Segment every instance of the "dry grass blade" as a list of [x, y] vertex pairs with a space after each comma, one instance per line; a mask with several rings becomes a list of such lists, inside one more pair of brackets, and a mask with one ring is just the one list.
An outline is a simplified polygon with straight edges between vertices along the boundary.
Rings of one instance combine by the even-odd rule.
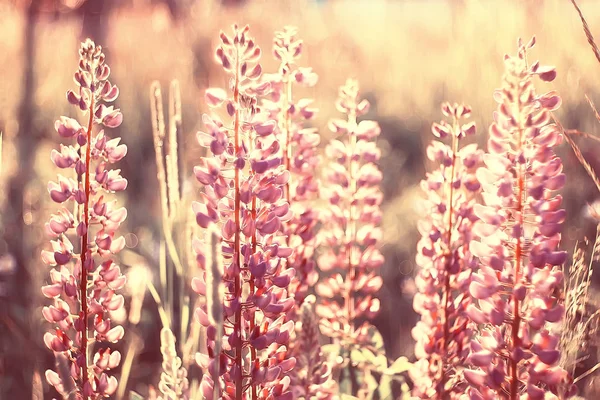
[[591, 47], [597, 60], [600, 62], [600, 50], [596, 44], [590, 29], [585, 19], [581, 10], [577, 4], [575, 0], [571, 0], [571, 2], [575, 8], [578, 13], [582, 23], [583, 27], [587, 40]]
[[[183, 364], [185, 368], [189, 370], [191, 364], [195, 363], [195, 355], [199, 350], [205, 354], [207, 353], [206, 348], [200, 348], [200, 346], [205, 346], [205, 340], [201, 340], [201, 336], [203, 339], [203, 328], [197, 318], [191, 318], [188, 330], [190, 332], [181, 347], [181, 352], [183, 356]], [[201, 306], [198, 298], [194, 303], [192, 309], [195, 310], [196, 308]], [[192, 377], [192, 387], [194, 382]]]
[[154, 301], [157, 306], [157, 308], [161, 322], [164, 327], [167, 327], [171, 325], [170, 318], [166, 311], [160, 296], [156, 288], [150, 279], [146, 282], [148, 290]]
[[582, 137], [588, 139], [600, 142], [600, 137], [584, 132], [574, 129], [568, 129], [564, 131], [566, 132], [565, 133], [569, 135]]
[[599, 363], [578, 376], [574, 375], [581, 361], [586, 359], [590, 356], [585, 353], [585, 349], [589, 346], [590, 342], [597, 332], [597, 327], [591, 326], [593, 322], [597, 322], [600, 315], [600, 311], [591, 312], [589, 292], [592, 281], [594, 262], [598, 260], [598, 252], [600, 248], [600, 225], [598, 225], [596, 235], [589, 261], [586, 263], [586, 249], [589, 244], [587, 240], [582, 244], [578, 243], [575, 248], [572, 264], [565, 275], [565, 314], [560, 342], [561, 355], [560, 364], [565, 369], [575, 378], [574, 383], [579, 382], [600, 368]]
[[209, 251], [205, 254], [206, 260], [206, 291], [207, 313], [210, 323], [216, 326], [221, 326], [223, 322], [223, 315], [222, 304], [224, 297], [224, 289], [221, 281], [223, 267], [222, 263], [220, 234], [217, 228], [211, 225], [207, 230], [206, 234]]
[[164, 115], [162, 103], [162, 94], [159, 82], [155, 81], [151, 84], [150, 94], [150, 98], [154, 145], [156, 156], [157, 174], [161, 203], [163, 231], [169, 255], [175, 267], [176, 272], [179, 276], [183, 276], [184, 270], [175, 246], [172, 233], [172, 221], [170, 217], [171, 214], [169, 206], [168, 183], [163, 145], [166, 136], [165, 131]]
[[574, 153], [578, 160], [591, 178], [595, 184], [600, 193], [600, 179], [594, 171], [583, 155], [580, 149], [574, 141], [570, 135], [569, 131], [565, 130], [562, 125], [554, 115], [553, 118], [558, 127], [563, 134], [563, 136], [567, 142], [571, 147]]
[[169, 125], [167, 145], [168, 149], [167, 162], [167, 184], [169, 191], [169, 198], [170, 212], [171, 218], [176, 211], [181, 200], [180, 179], [179, 167], [180, 165], [178, 151], [178, 142], [180, 134], [182, 117], [181, 114], [181, 96], [178, 81], [175, 80], [171, 82], [169, 93]]
[[599, 369], [600, 369], [600, 364], [597, 364], [589, 370], [584, 373], [576, 378], [575, 380], [574, 378], [574, 383], [576, 383], [588, 376], [590, 375]]
[[156, 81], [152, 83], [150, 91], [150, 97], [154, 145], [156, 155], [157, 175], [161, 204], [164, 229], [168, 230], [169, 221], [168, 217], [169, 213], [167, 185], [167, 178], [164, 160], [163, 142], [165, 137], [165, 130], [164, 115], [162, 101], [162, 94], [160, 84]]
[[43, 386], [41, 376], [38, 370], [36, 369], [33, 374], [32, 379], [32, 400], [43, 400], [44, 396]]
[[[224, 300], [225, 292], [222, 282], [222, 278], [223, 264], [221, 250], [221, 239], [219, 230], [212, 224], [206, 231], [207, 242], [209, 251], [205, 254], [206, 260], [206, 298], [207, 314], [210, 322], [216, 329], [215, 352], [216, 371], [220, 370], [221, 339], [224, 331], [224, 318], [222, 305]], [[214, 398], [219, 398], [219, 376], [212, 376], [214, 383]]]
[[128, 274], [128, 282], [134, 282], [129, 284], [131, 299], [128, 320], [132, 325], [136, 325], [140, 322], [142, 313], [144, 299], [147, 288], [147, 281], [149, 278], [149, 270], [147, 266], [140, 263], [131, 267]]
[[168, 327], [164, 327], [161, 331], [161, 353], [163, 358], [162, 367], [163, 369], [158, 387], [163, 395], [162, 399], [166, 400], [171, 399], [187, 399], [187, 390], [189, 386], [186, 369], [182, 367], [182, 359], [177, 355], [176, 346], [176, 340], [174, 335]]
[[586, 305], [588, 300], [588, 290], [590, 282], [591, 272], [591, 261], [589, 267], [586, 262], [585, 249], [588, 243], [587, 240], [583, 243], [577, 243], [573, 254], [573, 262], [566, 272], [565, 286], [564, 290], [565, 296], [564, 304], [565, 310], [565, 314], [560, 342], [561, 356], [560, 365], [573, 375], [579, 359], [579, 353], [580, 345], [585, 338], [585, 331], [583, 328], [586, 324], [584, 318]]
[[127, 348], [127, 351], [124, 359], [121, 365], [121, 379], [119, 380], [119, 384], [116, 395], [116, 400], [121, 400], [125, 399], [125, 394], [128, 384], [127, 386], [132, 369], [133, 363], [135, 356], [143, 349], [143, 344], [138, 334], [134, 332], [130, 337], [130, 342]]
[[598, 122], [600, 122], [600, 115], [597, 110], [594, 104], [590, 98], [586, 95], [585, 96], [585, 97], [588, 102], [588, 103], [592, 109]]
[[64, 385], [62, 388], [62, 392], [61, 394], [65, 400], [76, 400], [77, 396], [75, 382], [70, 378], [71, 374], [69, 365], [66, 356], [60, 353], [55, 353], [55, 358], [56, 370], [60, 377]]

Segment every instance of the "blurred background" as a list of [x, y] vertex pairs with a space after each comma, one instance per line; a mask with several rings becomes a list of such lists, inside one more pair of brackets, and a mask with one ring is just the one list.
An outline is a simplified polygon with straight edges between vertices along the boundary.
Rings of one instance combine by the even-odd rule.
[[[103, 46], [113, 73], [111, 81], [119, 86], [121, 94], [116, 103], [126, 120], [112, 135], [120, 135], [130, 151], [120, 165], [130, 185], [121, 200], [130, 213], [124, 226], [129, 252], [140, 255], [152, 276], [157, 275], [161, 217], [151, 123], [149, 93], [151, 81], [158, 80], [165, 89], [174, 78], [180, 82], [182, 101], [182, 172], [186, 193], [193, 198], [199, 188], [190, 170], [201, 154], [194, 135], [201, 125], [203, 91], [210, 85], [226, 86], [227, 80], [212, 58], [220, 29], [228, 30], [232, 23], [249, 24], [258, 44], [263, 48], [263, 71], [276, 72], [277, 64], [271, 54], [273, 33], [287, 25], [296, 25], [305, 44], [301, 66], [311, 66], [319, 76], [318, 85], [299, 94], [314, 98], [320, 113], [312, 123], [322, 131], [324, 146], [330, 136], [326, 128], [327, 119], [338, 116], [333, 105], [339, 88], [349, 76], [360, 80], [363, 95], [373, 103], [368, 118], [378, 120], [383, 130], [378, 143], [383, 152], [384, 225], [382, 311], [373, 322], [381, 332], [389, 357], [412, 356], [413, 342], [409, 332], [416, 320], [412, 305], [415, 246], [418, 239], [415, 222], [421, 217], [419, 183], [429, 166], [424, 151], [431, 138], [430, 125], [441, 118], [441, 101], [463, 102], [472, 106], [479, 133], [476, 139], [484, 146], [495, 105], [491, 94], [501, 83], [504, 53], [515, 53], [517, 37], [527, 40], [535, 34], [538, 42], [530, 57], [557, 67], [559, 77], [550, 84], [539, 83], [538, 92], [557, 89], [564, 101], [557, 115], [564, 126], [600, 136], [599, 124], [584, 97], [585, 93], [600, 104], [600, 66], [589, 48], [577, 14], [568, 0], [312, 0], [0, 0], [0, 131], [2, 135], [2, 155], [0, 171], [0, 399], [53, 398], [43, 372], [53, 365], [52, 354], [43, 346], [42, 337], [48, 327], [41, 317], [41, 307], [47, 303], [39, 291], [49, 273], [38, 256], [49, 243], [42, 226], [56, 207], [47, 196], [47, 181], [57, 177], [49, 153], [60, 141], [52, 125], [60, 115], [76, 116], [64, 97], [67, 90], [74, 87], [72, 77], [77, 67], [79, 41], [89, 37]], [[585, 205], [598, 199], [598, 192], [566, 143], [559, 148], [569, 178], [564, 193], [568, 217], [563, 233], [565, 249], [572, 249], [576, 242], [595, 235], [595, 222], [588, 217]], [[125, 332], [134, 332], [139, 342], [126, 388], [147, 396], [160, 375], [159, 322], [155, 304], [146, 297], [140, 323], [131, 328], [124, 317]], [[580, 0], [580, 5], [593, 31], [600, 37], [600, 2]], [[578, 142], [593, 168], [600, 167], [599, 144], [586, 138]], [[580, 383], [588, 399], [600, 394], [593, 374]], [[598, 360], [595, 343], [589, 347], [588, 368]], [[137, 261], [123, 261], [125, 271]], [[599, 297], [594, 294], [591, 301], [600, 305]]]

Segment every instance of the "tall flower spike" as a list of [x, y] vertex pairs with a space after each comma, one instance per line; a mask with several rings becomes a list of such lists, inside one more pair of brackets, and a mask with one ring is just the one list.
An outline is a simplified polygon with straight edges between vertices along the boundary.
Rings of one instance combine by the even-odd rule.
[[277, 133], [278, 139], [282, 145], [283, 163], [292, 176], [284, 188], [286, 199], [290, 204], [293, 214], [293, 218], [284, 225], [284, 232], [287, 237], [287, 245], [294, 249], [294, 253], [287, 259], [288, 267], [296, 269], [296, 275], [290, 286], [290, 293], [295, 296], [297, 306], [301, 305], [309, 290], [316, 282], [318, 276], [313, 258], [316, 241], [316, 226], [319, 216], [317, 210], [309, 203], [318, 196], [318, 182], [314, 175], [319, 163], [318, 146], [320, 142], [320, 137], [316, 129], [303, 127], [304, 123], [316, 115], [317, 109], [312, 106], [313, 100], [306, 98], [293, 100], [293, 88], [298, 85], [309, 87], [315, 86], [318, 78], [311, 68], [298, 67], [296, 63], [301, 54], [302, 41], [296, 38], [297, 29], [293, 27], [285, 27], [283, 31], [275, 32], [274, 49], [275, 58], [280, 62], [279, 73], [266, 75], [262, 78], [271, 84], [270, 98], [262, 101], [263, 108], [269, 111], [272, 118], [278, 121]]
[[[117, 387], [117, 379], [105, 372], [117, 367], [121, 358], [120, 353], [105, 346], [92, 353], [92, 344], [104, 342], [115, 343], [123, 337], [124, 331], [121, 326], [113, 326], [109, 317], [110, 313], [119, 311], [123, 307], [124, 297], [115, 293], [125, 285], [125, 277], [112, 259], [125, 245], [124, 236], [117, 236], [117, 230], [128, 214], [126, 209], [117, 207], [116, 200], [109, 200], [106, 195], [124, 190], [128, 183], [120, 174], [120, 170], [107, 168], [108, 164], [118, 162], [126, 155], [127, 147], [120, 143], [120, 138], [109, 139], [102, 129], [94, 133], [94, 126], [101, 125], [107, 128], [117, 128], [123, 120], [120, 110], [104, 104], [114, 101], [118, 95], [118, 89], [108, 81], [110, 71], [101, 48], [88, 38], [80, 47], [79, 69], [74, 77], [79, 90], [67, 92], [67, 100], [88, 115], [87, 126], [83, 126], [75, 119], [62, 116], [54, 125], [60, 137], [76, 140], [76, 144], [67, 146], [61, 145], [60, 151], [52, 150], [51, 159], [58, 168], [74, 171], [75, 179], [59, 175], [58, 182], [49, 182], [48, 189], [53, 201], [66, 205], [52, 216], [46, 226], [47, 233], [53, 238], [51, 251], [42, 251], [42, 262], [53, 268], [50, 273], [51, 283], [42, 288], [42, 293], [53, 300], [55, 304], [43, 308], [44, 318], [55, 325], [54, 331], [45, 334], [44, 340], [48, 348], [57, 353], [62, 353], [70, 363], [70, 376], [47, 370], [46, 375], [47, 381], [63, 394], [63, 388], [76, 387], [77, 398], [96, 399], [110, 396]], [[74, 206], [74, 214], [65, 206], [70, 202]], [[70, 240], [75, 239], [77, 249]]]
[[376, 121], [364, 120], [357, 123], [357, 118], [368, 111], [369, 101], [359, 99], [358, 82], [349, 79], [340, 89], [336, 105], [338, 110], [348, 115], [346, 120], [337, 119], [331, 120], [329, 125], [333, 132], [343, 135], [342, 140], [335, 139], [326, 147], [326, 154], [331, 162], [326, 172], [323, 196], [329, 200], [329, 206], [322, 232], [323, 242], [327, 247], [317, 262], [322, 271], [340, 270], [318, 284], [316, 288], [318, 294], [323, 300], [316, 310], [322, 321], [323, 333], [334, 338], [343, 338], [355, 343], [368, 343], [368, 323], [364, 323], [357, 329], [354, 324], [358, 319], [371, 318], [379, 311], [379, 300], [373, 296], [382, 286], [382, 278], [376, 273], [384, 260], [377, 246], [382, 234], [380, 227], [382, 194], [379, 188], [382, 175], [376, 164], [380, 157], [380, 151], [373, 140], [381, 133]]
[[[432, 141], [427, 150], [428, 158], [439, 166], [421, 182], [421, 187], [427, 196], [427, 217], [419, 222], [418, 228], [422, 236], [418, 244], [416, 262], [420, 269], [415, 280], [417, 291], [413, 303], [415, 311], [421, 315], [421, 319], [412, 331], [412, 335], [416, 342], [415, 354], [418, 360], [411, 371], [411, 376], [415, 384], [412, 394], [422, 399], [459, 399], [465, 388], [459, 370], [465, 362], [469, 348], [471, 324], [464, 312], [471, 299], [467, 294], [474, 262], [470, 247], [473, 225], [476, 220], [473, 210], [480, 187], [475, 175], [476, 168], [480, 166], [482, 151], [472, 144], [460, 148], [459, 143], [465, 136], [475, 134], [475, 124], [463, 122], [471, 113], [470, 108], [462, 105], [445, 103], [441, 106], [443, 114], [453, 122], [433, 123], [432, 132], [439, 140]], [[441, 139], [450, 136], [451, 145], [444, 144]]]
[[[291, 212], [283, 190], [290, 176], [283, 166], [279, 143], [274, 134], [276, 123], [257, 107], [257, 96], [265, 94], [270, 89], [270, 84], [258, 81], [263, 70], [258, 62], [261, 52], [248, 33], [249, 27], [241, 29], [234, 25], [233, 37], [221, 32], [221, 42], [216, 51], [217, 60], [231, 77], [229, 95], [225, 90], [213, 88], [206, 91], [206, 101], [211, 108], [223, 106], [233, 121], [228, 125], [215, 115], [202, 117], [208, 131], [197, 134], [200, 144], [210, 149], [210, 156], [202, 158], [194, 171], [199, 182], [204, 185], [202, 201], [192, 204], [199, 224], [203, 229], [216, 224], [219, 229], [223, 259], [222, 284], [225, 289], [223, 307], [223, 334], [221, 351], [216, 351], [216, 329], [208, 318], [206, 306], [197, 309], [197, 315], [201, 323], [207, 327], [207, 341], [208, 355], [199, 354], [196, 358], [207, 373], [203, 377], [201, 387], [203, 395], [210, 400], [215, 398], [215, 392], [225, 399], [291, 399], [289, 371], [294, 367], [295, 359], [286, 357], [288, 340], [294, 326], [292, 321], [285, 322], [285, 315], [294, 307], [294, 299], [288, 296], [287, 288], [294, 275], [294, 269], [284, 269], [284, 261], [293, 251], [283, 244], [284, 240], [280, 234], [282, 223], [291, 219]], [[200, 267], [206, 270], [205, 243], [194, 241]], [[195, 291], [206, 296], [206, 272], [192, 282]]]
[[565, 182], [561, 161], [551, 149], [562, 141], [557, 126], [550, 124], [550, 113], [560, 106], [560, 98], [553, 92], [537, 96], [532, 82], [536, 75], [545, 81], [551, 81], [557, 76], [553, 68], [540, 66], [538, 62], [528, 64], [526, 54], [534, 43], [534, 39], [525, 46], [519, 40], [518, 55], [505, 57], [506, 70], [502, 87], [493, 95], [499, 106], [489, 131], [488, 152], [483, 158], [485, 165], [476, 172], [482, 186], [484, 205], [477, 205], [474, 210], [479, 219], [473, 231], [480, 239], [471, 243], [471, 251], [480, 259], [480, 268], [474, 275], [468, 289], [475, 302], [468, 306], [467, 312], [471, 319], [481, 325], [478, 333], [472, 342], [469, 362], [473, 368], [465, 372], [465, 377], [472, 386], [470, 392], [471, 398], [486, 399], [509, 398], [548, 399], [557, 397], [559, 390], [568, 379], [567, 372], [557, 365], [560, 355], [557, 349], [558, 337], [554, 330], [563, 315], [563, 306], [559, 303], [558, 294], [561, 290], [563, 277], [561, 268], [567, 253], [558, 249], [561, 225], [565, 218], [565, 211], [561, 208], [562, 196], [554, 194]]

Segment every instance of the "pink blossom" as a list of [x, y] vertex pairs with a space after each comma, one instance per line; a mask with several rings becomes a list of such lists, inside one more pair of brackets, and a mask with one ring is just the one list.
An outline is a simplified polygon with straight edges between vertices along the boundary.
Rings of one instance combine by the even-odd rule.
[[[203, 228], [213, 229], [215, 225], [219, 226], [218, 251], [201, 241], [195, 241], [194, 245], [203, 274], [193, 280], [192, 288], [212, 303], [196, 310], [197, 319], [207, 328], [208, 354], [197, 354], [196, 359], [205, 372], [200, 386], [205, 399], [222, 398], [288, 398], [291, 394], [288, 374], [295, 364], [295, 358], [286, 356], [286, 348], [294, 325], [284, 317], [295, 305], [287, 290], [295, 270], [285, 270], [283, 261], [292, 253], [281, 237], [282, 223], [290, 219], [289, 204], [283, 195], [290, 174], [284, 169], [275, 132], [275, 121], [258, 107], [257, 96], [269, 89], [270, 85], [260, 81], [261, 69], [258, 65], [260, 50], [248, 33], [249, 29], [234, 26], [233, 37], [221, 32], [221, 42], [216, 51], [216, 59], [231, 76], [233, 84], [230, 92], [220, 89], [207, 89], [205, 98], [209, 108], [224, 107], [233, 120], [225, 124], [216, 114], [203, 116], [206, 132], [197, 134], [199, 144], [210, 149], [210, 155], [201, 159], [194, 170], [197, 179], [203, 186], [202, 200], [193, 204], [197, 222]], [[223, 296], [212, 297], [223, 291]]]
[[[502, 87], [493, 95], [499, 105], [490, 130], [488, 153], [483, 157], [484, 165], [477, 172], [483, 191], [484, 204], [473, 208], [479, 220], [473, 230], [479, 239], [471, 247], [482, 265], [471, 280], [469, 291], [474, 300], [468, 312], [480, 325], [480, 333], [472, 340], [470, 362], [474, 370], [465, 373], [465, 377], [472, 386], [469, 390], [471, 397], [490, 399], [508, 395], [512, 399], [526, 391], [531, 398], [544, 397], [544, 393], [558, 394], [563, 387], [569, 387], [567, 374], [557, 366], [558, 357], [555, 324], [561, 320], [563, 311], [556, 294], [562, 287], [562, 266], [566, 253], [559, 249], [560, 228], [565, 216], [564, 210], [559, 209], [562, 198], [554, 192], [564, 185], [561, 160], [553, 153], [553, 147], [562, 141], [557, 127], [549, 123], [550, 113], [560, 105], [560, 98], [553, 93], [538, 96], [533, 85], [533, 79], [536, 75], [545, 80], [552, 80], [556, 75], [553, 68], [529, 64], [526, 57], [534, 42], [527, 45], [519, 44], [517, 56], [506, 56], [505, 61], [506, 72]], [[541, 373], [549, 368], [557, 372], [551, 374]]]
[[384, 262], [378, 247], [381, 237], [381, 211], [379, 207], [382, 197], [379, 187], [381, 173], [376, 164], [380, 155], [370, 143], [381, 133], [377, 122], [367, 120], [357, 121], [368, 109], [368, 102], [359, 99], [358, 82], [349, 79], [340, 89], [336, 105], [339, 111], [347, 114], [347, 120], [332, 120], [330, 126], [334, 132], [342, 135], [341, 139], [332, 141], [325, 152], [331, 160], [326, 170], [321, 195], [329, 201], [329, 207], [323, 216], [324, 226], [321, 232], [324, 251], [318, 259], [319, 268], [324, 271], [341, 270], [344, 274], [335, 274], [317, 284], [316, 292], [324, 297], [316, 310], [321, 319], [322, 330], [325, 335], [359, 344], [368, 344], [370, 339], [366, 334], [369, 325], [366, 321], [360, 327], [355, 326], [357, 320], [373, 318], [379, 311], [379, 300], [373, 296], [381, 288], [382, 281], [375, 272]]
[[313, 259], [314, 249], [316, 245], [315, 227], [318, 221], [318, 213], [310, 203], [318, 196], [318, 182], [314, 175], [319, 161], [317, 147], [321, 139], [315, 129], [303, 128], [304, 123], [316, 114], [316, 109], [310, 107], [314, 100], [304, 98], [294, 99], [293, 94], [295, 86], [299, 83], [306, 87], [306, 83], [294, 77], [305, 72], [297, 64], [301, 54], [302, 40], [297, 38], [297, 29], [289, 26], [275, 33], [273, 53], [280, 63], [277, 74], [263, 75], [263, 81], [269, 84], [272, 90], [262, 104], [272, 120], [269, 129], [275, 130], [278, 141], [281, 145], [277, 155], [281, 157], [282, 163], [289, 172], [290, 176], [283, 189], [292, 216], [283, 226], [283, 232], [287, 236], [286, 244], [295, 250], [287, 260], [287, 267], [295, 269], [296, 274], [292, 280], [290, 292], [294, 294], [297, 306], [302, 304], [310, 286], [315, 284], [318, 276]]
[[[120, 170], [107, 169], [107, 165], [123, 158], [127, 151], [126, 145], [119, 144], [120, 138], [108, 140], [103, 131], [93, 134], [95, 123], [113, 127], [120, 125], [123, 116], [120, 112], [101, 103], [115, 100], [119, 90], [107, 80], [110, 71], [101, 48], [88, 39], [80, 47], [79, 71], [74, 75], [79, 87], [79, 94], [69, 90], [67, 100], [88, 114], [87, 128], [82, 127], [76, 119], [61, 117], [54, 126], [61, 137], [76, 139], [76, 144], [67, 146], [61, 144], [60, 151], [52, 150], [51, 158], [56, 166], [65, 170], [72, 170], [77, 179], [59, 175], [58, 182], [50, 182], [48, 188], [51, 199], [60, 204], [71, 201], [83, 205], [75, 208], [80, 214], [75, 217], [71, 212], [72, 205], [59, 210], [46, 225], [46, 232], [53, 238], [51, 251], [43, 250], [42, 257], [43, 263], [56, 268], [50, 270], [50, 283], [42, 287], [42, 294], [54, 300], [54, 304], [43, 308], [42, 313], [46, 320], [55, 325], [55, 330], [45, 334], [44, 341], [47, 347], [56, 353], [62, 353], [71, 364], [71, 383], [62, 382], [66, 378], [51, 371], [46, 372], [47, 381], [62, 395], [66, 387], [75, 387], [78, 398], [95, 399], [109, 397], [117, 388], [117, 379], [104, 372], [116, 368], [120, 361], [120, 354], [107, 348], [99, 349], [93, 356], [93, 363], [87, 357], [92, 332], [94, 341], [115, 343], [123, 337], [124, 331], [121, 326], [113, 326], [109, 314], [123, 308], [124, 297], [115, 293], [126, 283], [120, 269], [110, 258], [124, 247], [124, 237], [115, 235], [126, 216], [125, 208], [115, 209], [114, 202], [106, 203], [102, 193], [124, 190], [128, 182], [120, 176]], [[77, 237], [77, 254], [67, 235]], [[91, 236], [89, 228], [91, 224], [102, 227]]]
[[[472, 231], [476, 218], [473, 209], [481, 187], [474, 177], [476, 169], [480, 164], [482, 153], [475, 145], [459, 146], [467, 131], [474, 134], [474, 124], [463, 121], [470, 113], [470, 108], [463, 105], [444, 103], [441, 110], [452, 122], [433, 123], [433, 135], [441, 139], [450, 137], [451, 146], [435, 139], [427, 149], [427, 156], [439, 166], [421, 182], [421, 187], [426, 195], [427, 216], [417, 224], [421, 235], [416, 261], [420, 268], [415, 279], [417, 290], [413, 303], [414, 309], [421, 317], [411, 333], [416, 342], [415, 353], [418, 360], [410, 373], [415, 383], [413, 395], [420, 398], [437, 399], [459, 399], [466, 386], [456, 371], [466, 362], [473, 324], [469, 319], [466, 311], [471, 304], [471, 298], [465, 294], [469, 286], [475, 262], [471, 249]], [[476, 356], [477, 361], [485, 360], [491, 356], [487, 353]], [[487, 289], [483, 286], [477, 286], [477, 291], [485, 293]]]

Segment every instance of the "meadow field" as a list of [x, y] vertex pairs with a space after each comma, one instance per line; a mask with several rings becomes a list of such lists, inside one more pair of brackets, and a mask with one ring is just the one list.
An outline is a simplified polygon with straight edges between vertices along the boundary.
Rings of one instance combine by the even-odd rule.
[[[600, 339], [596, 312], [600, 306], [597, 237], [600, 221], [600, 188], [593, 180], [600, 167], [600, 120], [589, 103], [600, 104], [600, 64], [586, 38], [579, 15], [570, 0], [245, 0], [1, 0], [0, 9], [0, 399], [189, 399], [328, 399], [570, 398], [575, 394], [589, 400], [600, 397]], [[465, 167], [465, 180], [478, 180], [478, 191], [453, 199], [453, 184], [444, 187], [450, 173], [428, 149], [432, 140], [443, 140], [451, 154], [477, 143], [477, 166], [488, 166], [489, 126], [524, 122], [516, 131], [535, 131], [523, 146], [507, 150], [505, 170], [493, 176], [515, 183], [512, 203], [492, 203], [482, 192], [500, 192], [492, 178], [485, 182], [473, 167]], [[483, 228], [450, 227], [446, 245], [431, 245], [446, 260], [455, 248], [457, 269], [468, 270], [468, 282], [455, 282], [448, 261], [430, 279], [448, 281], [426, 286], [420, 273], [431, 266], [423, 260], [424, 232], [447, 218], [447, 206], [431, 208], [447, 201], [477, 223], [486, 206], [504, 217], [513, 234], [486, 242]], [[514, 89], [528, 94], [530, 77], [537, 96], [554, 90], [562, 101], [557, 108], [533, 96], [531, 114], [556, 130], [557, 138], [538, 145], [562, 163], [564, 183], [552, 185], [553, 172], [533, 177], [544, 156], [535, 154], [544, 126], [518, 119], [493, 120]], [[110, 154], [114, 147], [97, 145], [95, 178], [103, 174], [104, 163], [115, 162], [128, 187], [93, 180], [116, 205], [126, 208], [126, 219], [102, 215], [86, 182], [91, 166], [88, 144], [99, 143], [100, 127], [127, 147], [127, 156]], [[101, 108], [86, 131], [87, 116], [103, 97], [88, 101], [79, 89], [91, 85], [72, 76], [87, 62], [102, 66], [88, 37], [102, 48], [111, 76], [97, 79], [118, 86], [117, 113]], [[239, 86], [240, 66], [214, 52], [220, 46], [238, 56], [249, 38], [262, 49], [260, 75]], [[464, 296], [471, 306], [495, 296], [523, 314], [507, 312], [502, 323], [483, 322], [460, 310]], [[565, 212], [549, 233], [532, 199], [551, 202], [559, 192]], [[462, 345], [494, 334], [513, 338], [477, 358]], [[545, 239], [552, 243], [544, 252], [566, 251], [565, 262], [535, 264], [527, 252]], [[525, 329], [536, 301], [564, 310], [561, 317]], [[581, 0], [577, 2], [593, 34], [600, 38], [600, 2]], [[99, 302], [114, 324], [124, 328], [109, 338], [86, 308]], [[107, 341], [121, 359], [99, 368], [106, 344], [82, 344], [81, 331], [93, 341]], [[505, 252], [505, 269], [481, 279], [491, 256]], [[551, 278], [534, 278], [539, 271], [561, 275], [552, 291], [540, 295], [535, 288]], [[496, 386], [464, 373], [463, 368], [503, 374]], [[68, 176], [88, 196], [53, 186], [58, 174]], [[446, 306], [438, 315], [429, 303], [418, 312], [415, 300], [425, 293]], [[470, 281], [486, 284], [501, 279], [497, 292], [475, 295]], [[534, 368], [539, 363], [566, 371], [558, 383]], [[549, 361], [535, 351], [543, 337], [557, 349]], [[529, 68], [537, 60], [556, 69], [555, 80]], [[522, 76], [507, 67], [505, 53], [524, 61]], [[279, 312], [258, 305], [263, 284]], [[496, 92], [517, 77], [527, 82], [506, 90], [499, 109]], [[468, 337], [451, 337], [447, 325], [460, 320]], [[432, 348], [415, 352], [416, 338], [430, 334]], [[261, 212], [278, 216], [277, 230], [258, 220]], [[278, 332], [264, 348], [254, 342], [270, 328]], [[441, 190], [420, 182], [440, 170]], [[470, 254], [470, 239], [491, 250], [489, 255]], [[51, 304], [63, 312], [62, 298], [71, 308], [62, 317], [48, 317]], [[432, 124], [450, 120], [446, 134], [432, 135]], [[246, 205], [241, 187], [245, 178], [255, 189]], [[253, 114], [255, 105], [267, 110], [275, 126]], [[100, 262], [110, 255], [120, 267], [120, 274]], [[265, 261], [269, 280], [249, 266]], [[110, 283], [109, 272], [127, 277], [125, 285]], [[438, 338], [434, 328], [412, 331], [419, 321], [438, 326]], [[83, 280], [80, 268], [86, 257], [93, 267]], [[73, 128], [61, 116], [79, 118], [81, 131]], [[90, 297], [67, 290], [69, 278]], [[274, 46], [291, 52], [282, 60], [273, 56]], [[539, 183], [543, 194], [530, 194], [529, 180]], [[288, 112], [289, 105], [305, 97], [313, 100]], [[270, 92], [250, 85], [271, 79]], [[228, 130], [229, 144], [217, 143], [221, 131]], [[90, 229], [88, 213], [104, 230]], [[450, 180], [454, 183], [456, 158], [451, 158]], [[244, 218], [255, 218], [251, 228], [241, 228]], [[293, 53], [295, 38], [302, 40], [301, 52]], [[520, 284], [528, 290], [522, 299], [515, 292]], [[53, 220], [65, 225], [64, 232], [47, 223]], [[476, 134], [460, 126], [474, 121]], [[278, 192], [268, 200], [259, 190]], [[529, 355], [517, 360], [515, 347]], [[70, 217], [55, 217], [63, 206]], [[248, 55], [248, 70], [258, 62]], [[282, 66], [289, 57], [292, 74]], [[116, 306], [103, 305], [114, 295]], [[520, 262], [532, 269], [519, 273]], [[66, 100], [69, 89], [78, 98]], [[535, 35], [535, 47], [525, 47]], [[74, 249], [62, 242], [67, 235]]]

